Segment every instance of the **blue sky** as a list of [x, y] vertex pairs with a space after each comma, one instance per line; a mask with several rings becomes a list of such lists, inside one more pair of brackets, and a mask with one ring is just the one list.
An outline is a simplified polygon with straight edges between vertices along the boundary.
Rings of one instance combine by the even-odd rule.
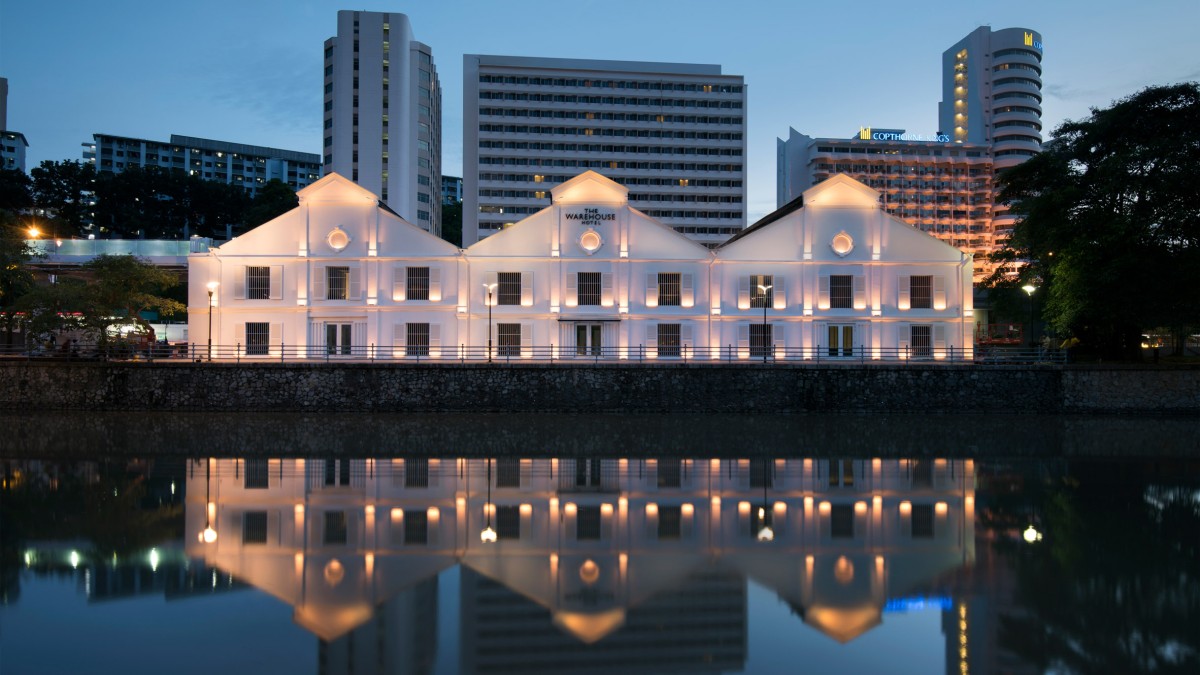
[[165, 140], [173, 133], [312, 152], [322, 148], [322, 42], [334, 33], [337, 9], [405, 12], [410, 16], [417, 39], [432, 46], [443, 86], [443, 171], [461, 176], [462, 139], [462, 57], [464, 53], [711, 63], [745, 77], [749, 93], [749, 214], [751, 222], [775, 208], [775, 139], [792, 127], [808, 135], [848, 137], [861, 125], [905, 128], [922, 133], [936, 131], [941, 52], [979, 25], [1032, 27], [1044, 35], [1044, 119], [1047, 129], [1149, 85], [1200, 79], [1200, 54], [1193, 31], [1200, 22], [1200, 1], [1148, 0], [1142, 3], [1064, 0], [992, 2], [896, 2], [812, 3], [799, 0], [723, 2], [482, 0], [354, 5], [322, 0], [207, 0], [203, 2], [0, 0], [0, 76], [9, 78], [8, 126], [29, 138], [29, 168], [46, 159], [80, 159], [80, 144], [97, 132]]

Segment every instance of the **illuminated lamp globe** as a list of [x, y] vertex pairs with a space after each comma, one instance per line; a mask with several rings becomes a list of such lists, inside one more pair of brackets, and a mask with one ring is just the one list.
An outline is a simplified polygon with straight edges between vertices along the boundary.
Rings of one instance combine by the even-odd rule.
[[497, 531], [489, 525], [481, 531], [480, 535], [482, 543], [495, 543], [497, 540]]
[[204, 543], [211, 544], [215, 542], [218, 536], [217, 531], [210, 526], [207, 526], [201, 534]]
[[1041, 533], [1036, 530], [1031, 523], [1023, 532], [1023, 539], [1028, 543], [1033, 543], [1040, 540], [1042, 537]]

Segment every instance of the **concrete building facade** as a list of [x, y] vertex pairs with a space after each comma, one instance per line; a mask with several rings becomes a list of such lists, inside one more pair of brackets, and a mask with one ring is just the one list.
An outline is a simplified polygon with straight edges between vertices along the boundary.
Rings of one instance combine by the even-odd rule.
[[742, 76], [722, 74], [720, 65], [707, 65], [470, 55], [464, 55], [464, 175], [463, 244], [467, 246], [550, 205], [550, 189], [586, 170], [596, 171], [630, 188], [629, 202], [648, 216], [709, 247], [717, 246], [746, 226], [746, 88]]
[[441, 235], [441, 88], [430, 47], [415, 40], [410, 22], [405, 14], [343, 10], [337, 13], [337, 34], [324, 43], [324, 140], [323, 159], [326, 174], [337, 172], [377, 195], [391, 209], [425, 231]]

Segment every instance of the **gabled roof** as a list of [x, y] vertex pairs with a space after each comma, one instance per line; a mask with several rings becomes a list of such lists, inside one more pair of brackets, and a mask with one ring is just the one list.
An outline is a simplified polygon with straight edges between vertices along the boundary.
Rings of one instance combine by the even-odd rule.
[[628, 188], [594, 171], [589, 170], [551, 189], [552, 200], [554, 204], [582, 202], [628, 202]]
[[803, 194], [782, 207], [762, 218], [747, 228], [738, 233], [717, 247], [718, 250], [739, 239], [744, 237], [752, 232], [759, 230], [793, 212], [804, 206], [804, 196]]
[[356, 197], [379, 204], [378, 196], [354, 182], [335, 172], [331, 172], [315, 182], [303, 188], [296, 193], [301, 204], [307, 201], [342, 201]]

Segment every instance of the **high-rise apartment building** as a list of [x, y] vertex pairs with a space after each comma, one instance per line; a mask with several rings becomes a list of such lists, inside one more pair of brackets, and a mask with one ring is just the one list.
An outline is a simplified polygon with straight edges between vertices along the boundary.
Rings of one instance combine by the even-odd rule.
[[799, 196], [806, 190], [838, 173], [844, 173], [880, 191], [881, 207], [891, 214], [953, 246], [974, 255], [977, 272], [986, 267], [986, 257], [994, 248], [992, 221], [993, 194], [993, 163], [987, 144], [954, 144], [943, 134], [909, 134], [905, 130], [863, 127], [851, 138], [812, 138], [789, 128], [789, 139], [777, 141], [777, 206], [781, 207]]
[[377, 195], [388, 207], [424, 230], [441, 235], [441, 88], [430, 47], [415, 40], [409, 19], [405, 14], [343, 10], [337, 13], [337, 34], [324, 43], [324, 172], [337, 172]]
[[8, 130], [7, 121], [7, 108], [8, 82], [6, 78], [0, 78], [0, 169], [25, 171], [27, 142], [25, 136], [19, 132]]
[[464, 55], [464, 172], [463, 245], [469, 245], [550, 205], [550, 189], [590, 168], [628, 187], [630, 204], [702, 244], [715, 247], [746, 227], [746, 90], [742, 76], [722, 74], [720, 66], [710, 65]]
[[[942, 57], [943, 96], [939, 106], [939, 128], [956, 143], [981, 143], [991, 145], [995, 172], [1020, 164], [1040, 151], [1042, 138], [1042, 60], [1044, 47], [1041, 33], [1025, 28], [1009, 28], [993, 31], [989, 26], [981, 26], [946, 50]], [[996, 204], [993, 226], [998, 243], [1010, 235], [1016, 218], [1008, 214], [1007, 206]]]
[[460, 203], [463, 198], [463, 179], [460, 177], [443, 175], [441, 180], [442, 192], [442, 204], [453, 204]]
[[320, 178], [320, 156], [316, 154], [171, 134], [169, 142], [101, 134], [93, 134], [94, 143], [83, 143], [82, 157], [84, 162], [93, 164], [99, 173], [120, 173], [126, 169], [154, 167], [184, 171], [195, 176], [244, 188], [252, 196], [270, 180], [278, 179], [297, 191]]

